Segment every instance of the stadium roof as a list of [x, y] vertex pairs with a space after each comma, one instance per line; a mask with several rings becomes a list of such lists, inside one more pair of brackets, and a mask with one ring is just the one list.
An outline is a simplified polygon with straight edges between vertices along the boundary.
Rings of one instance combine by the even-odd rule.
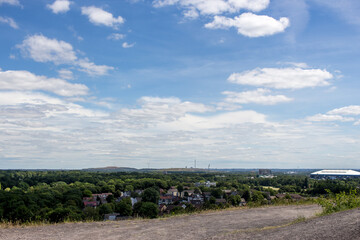
[[313, 175], [330, 175], [337, 176], [341, 175], [352, 176], [360, 176], [360, 172], [355, 171], [351, 170], [321, 170], [310, 174]]

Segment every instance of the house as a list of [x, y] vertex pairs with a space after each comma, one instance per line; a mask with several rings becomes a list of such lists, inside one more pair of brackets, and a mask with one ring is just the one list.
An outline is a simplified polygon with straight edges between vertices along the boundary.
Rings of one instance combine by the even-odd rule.
[[204, 197], [202, 195], [198, 194], [193, 194], [187, 198], [188, 203], [189, 202], [194, 201], [200, 201], [202, 204], [204, 201]]
[[159, 205], [164, 204], [166, 205], [174, 203], [173, 202], [173, 196], [167, 195], [165, 196], [160, 196], [159, 203]]
[[139, 196], [140, 195], [143, 193], [143, 190], [135, 190], [135, 194], [136, 192]]
[[96, 201], [83, 201], [85, 207], [95, 207], [95, 209], [98, 205]]
[[118, 213], [113, 213], [109, 214], [105, 214], [104, 217], [104, 221], [115, 221], [116, 219], [120, 214]]
[[176, 188], [175, 187], [171, 187], [167, 192], [167, 194], [174, 196], [180, 196], [180, 194]]
[[229, 196], [230, 194], [231, 196], [232, 191], [233, 190], [222, 190], [222, 192]]
[[131, 197], [131, 191], [125, 191], [127, 192], [123, 192], [121, 196], [122, 197]]
[[243, 198], [241, 198], [241, 200], [239, 204], [239, 206], [246, 206], [246, 200]]
[[200, 205], [200, 207], [203, 203], [203, 201], [197, 200], [191, 200], [188, 202], [195, 206], [198, 205]]
[[98, 205], [102, 204], [107, 203], [107, 200], [106, 200], [108, 196], [113, 195], [112, 193], [103, 193], [99, 194], [92, 194], [93, 199], [98, 202]]
[[107, 203], [106, 198], [110, 195], [112, 195], [112, 193], [102, 193], [100, 194], [92, 194], [92, 197], [84, 197], [83, 199], [83, 203], [85, 207], [96, 207], [100, 205], [101, 204]]
[[294, 200], [298, 201], [303, 199], [303, 197], [298, 194], [290, 194], [291, 198]]
[[203, 198], [208, 201], [209, 200], [211, 196], [211, 192], [203, 192]]
[[208, 181], [206, 182], [199, 182], [195, 183], [195, 186], [198, 187], [202, 186], [209, 187], [213, 186], [216, 187], [216, 182], [212, 182]]
[[185, 191], [181, 192], [181, 197], [185, 197], [187, 195], [188, 196], [192, 196], [194, 194], [194, 190], [183, 190]]
[[134, 206], [135, 203], [136, 205], [136, 203], [141, 201], [142, 198], [140, 197], [136, 197], [138, 198], [130, 198], [132, 206]]

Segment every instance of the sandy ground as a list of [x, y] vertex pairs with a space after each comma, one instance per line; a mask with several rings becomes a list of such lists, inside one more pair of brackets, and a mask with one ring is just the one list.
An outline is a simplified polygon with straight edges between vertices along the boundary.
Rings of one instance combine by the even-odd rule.
[[69, 240], [90, 239], [100, 239], [104, 240], [113, 239], [137, 239], [141, 240], [184, 239], [194, 240], [199, 239], [243, 239], [239, 236], [245, 231], [249, 234], [254, 234], [250, 231], [256, 231], [265, 227], [280, 226], [291, 222], [299, 218], [304, 217], [308, 218], [313, 216], [322, 209], [315, 205], [304, 205], [302, 206], [285, 206], [244, 209], [218, 211], [214, 212], [149, 220], [135, 220], [112, 222], [78, 223], [74, 223], [42, 226], [36, 227], [24, 227], [0, 229], [0, 239], [34, 239], [38, 240], [65, 239]]

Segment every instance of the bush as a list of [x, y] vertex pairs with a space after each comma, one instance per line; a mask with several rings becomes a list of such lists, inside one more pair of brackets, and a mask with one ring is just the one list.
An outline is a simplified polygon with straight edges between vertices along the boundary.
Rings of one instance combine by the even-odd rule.
[[330, 190], [325, 190], [329, 193], [328, 194], [327, 198], [318, 198], [317, 203], [323, 207], [323, 214], [329, 214], [335, 212], [351, 209], [355, 208], [360, 207], [360, 196], [358, 195], [356, 190], [350, 190], [349, 193], [342, 192], [337, 194], [332, 193]]
[[136, 208], [134, 205], [134, 211], [140, 215], [141, 217], [150, 218], [155, 218], [158, 216], [159, 208], [158, 210], [158, 205], [151, 202], [140, 202], [136, 204]]
[[159, 204], [158, 203], [160, 196], [159, 191], [155, 190], [157, 189], [152, 188], [149, 188], [145, 189], [142, 195], [142, 201], [145, 202], [151, 202], [155, 204]]
[[126, 200], [123, 200], [121, 201], [115, 205], [115, 212], [116, 212], [123, 216], [131, 216], [132, 214], [132, 206], [130, 201], [130, 205]]

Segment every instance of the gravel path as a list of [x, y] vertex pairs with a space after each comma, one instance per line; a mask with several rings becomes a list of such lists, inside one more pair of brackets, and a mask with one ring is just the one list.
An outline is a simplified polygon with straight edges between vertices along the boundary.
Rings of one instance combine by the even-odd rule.
[[[178, 239], [188, 240], [219, 239], [240, 239], [248, 237], [255, 239], [262, 236], [262, 231], [257, 235], [250, 230], [254, 230], [274, 226], [279, 226], [287, 224], [301, 217], [310, 218], [322, 209], [316, 205], [304, 205], [300, 206], [283, 206], [219, 211], [206, 213], [148, 220], [135, 220], [112, 222], [78, 223], [74, 223], [42, 226], [36, 227], [24, 227], [0, 229], [0, 240], [10, 239], [27, 240], [33, 239], [40, 240], [48, 240], [67, 239], [65, 240], [98, 239], [104, 240], [113, 239], [147, 240]], [[276, 234], [276, 232], [271, 232], [268, 234]], [[266, 237], [262, 239], [270, 239]], [[247, 231], [246, 233], [240, 231]]]
[[324, 239], [329, 240], [356, 240], [360, 239], [360, 209], [341, 212], [330, 215], [312, 219], [302, 222], [290, 225], [291, 226], [282, 227], [259, 231], [243, 232], [234, 233], [226, 236], [227, 237], [215, 237], [209, 239], [225, 239], [229, 240], [236, 239], [256, 239], [277, 240], [281, 239], [318, 240]]

